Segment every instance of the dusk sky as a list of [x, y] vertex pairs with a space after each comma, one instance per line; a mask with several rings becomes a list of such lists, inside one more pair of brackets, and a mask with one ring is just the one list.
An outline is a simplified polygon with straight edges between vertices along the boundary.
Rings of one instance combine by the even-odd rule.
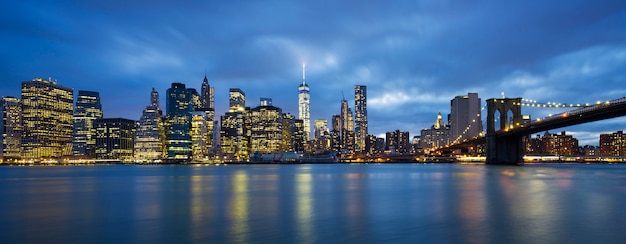
[[[328, 119], [339, 113], [342, 93], [354, 108], [354, 85], [367, 85], [370, 133], [378, 136], [393, 130], [409, 131], [411, 136], [419, 135], [420, 130], [432, 126], [439, 111], [446, 116], [450, 111], [450, 100], [459, 95], [477, 91], [482, 100], [501, 96], [531, 98], [539, 102], [592, 103], [626, 97], [626, 0], [516, 1], [452, 1], [442, 0], [410, 1], [238, 1], [142, 1], [62, 1], [6, 1], [0, 11], [0, 37], [2, 41], [0, 63], [0, 95], [20, 97], [21, 82], [38, 77], [58, 79], [58, 84], [78, 90], [98, 91], [101, 95], [105, 117], [121, 117], [138, 120], [149, 99], [151, 88], [159, 90], [163, 109], [165, 102], [165, 92], [172, 82], [180, 82], [199, 90], [205, 74], [215, 89], [216, 116], [223, 115], [228, 106], [228, 88], [239, 88], [246, 92], [246, 106], [257, 107], [260, 97], [272, 97], [274, 105], [297, 116], [297, 88], [301, 81], [301, 64], [307, 64], [307, 82], [311, 89], [311, 120]], [[598, 134], [626, 129], [626, 118], [617, 118], [563, 129], [577, 137], [582, 144], [598, 145]], [[523, 113], [536, 118], [565, 110], [522, 108]]]

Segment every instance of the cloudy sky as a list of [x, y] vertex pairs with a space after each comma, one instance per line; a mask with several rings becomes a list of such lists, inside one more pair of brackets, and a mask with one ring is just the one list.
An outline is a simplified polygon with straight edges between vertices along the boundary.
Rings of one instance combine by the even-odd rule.
[[[106, 117], [122, 117], [139, 120], [142, 109], [147, 105], [151, 88], [158, 89], [164, 106], [166, 90], [172, 82], [181, 82], [198, 90], [205, 73], [216, 92], [216, 109], [219, 116], [228, 108], [228, 88], [240, 88], [247, 94], [247, 106], [257, 106], [260, 97], [271, 97], [275, 106], [297, 115], [297, 87], [301, 81], [301, 63], [307, 63], [307, 82], [311, 88], [311, 119], [329, 119], [339, 112], [342, 94], [353, 104], [354, 85], [367, 85], [370, 133], [377, 135], [396, 129], [409, 132], [413, 136], [434, 123], [437, 113], [447, 114], [450, 110], [450, 99], [474, 91], [484, 100], [495, 97], [521, 97], [541, 102], [592, 103], [626, 96], [626, 0], [592, 0], [545, 1], [523, 0], [450, 1], [446, 0], [382, 1], [296, 1], [278, 0], [256, 1], [215, 1], [113, 0], [107, 1], [8, 1], [0, 11], [0, 96], [20, 96], [21, 81], [37, 77], [53, 77], [61, 85], [80, 90], [100, 91]], [[598, 144], [597, 134], [626, 129], [626, 119], [618, 118], [564, 129], [581, 139], [581, 144]], [[536, 118], [563, 111], [544, 109], [523, 108], [523, 112]]]

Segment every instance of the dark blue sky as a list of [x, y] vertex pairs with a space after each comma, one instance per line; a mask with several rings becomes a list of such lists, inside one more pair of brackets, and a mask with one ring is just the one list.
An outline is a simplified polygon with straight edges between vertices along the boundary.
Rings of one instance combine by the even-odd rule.
[[[437, 112], [449, 114], [450, 98], [476, 91], [483, 100], [500, 96], [503, 91], [507, 97], [521, 97], [547, 102], [586, 103], [626, 96], [626, 0], [516, 1], [454, 1], [438, 0], [416, 1], [171, 1], [154, 0], [150, 1], [62, 1], [8, 1], [0, 11], [0, 36], [2, 40], [0, 64], [0, 95], [20, 97], [21, 82], [36, 77], [53, 77], [62, 85], [79, 90], [93, 90], [101, 93], [105, 116], [138, 119], [153, 87], [159, 90], [163, 103], [165, 91], [172, 82], [181, 82], [198, 89], [205, 73], [216, 92], [216, 108], [219, 116], [227, 109], [229, 87], [239, 87], [247, 94], [247, 106], [256, 107], [260, 97], [269, 97], [286, 112], [297, 114], [297, 87], [301, 80], [301, 63], [307, 63], [307, 81], [311, 88], [311, 119], [329, 119], [339, 112], [342, 92], [353, 105], [353, 89], [356, 84], [368, 85], [368, 110], [371, 133], [377, 135], [396, 129], [410, 132], [412, 137], [435, 122]], [[599, 133], [626, 129], [626, 119], [617, 119], [565, 128], [581, 140], [581, 144], [597, 144]], [[524, 108], [523, 112], [537, 118], [562, 111]]]

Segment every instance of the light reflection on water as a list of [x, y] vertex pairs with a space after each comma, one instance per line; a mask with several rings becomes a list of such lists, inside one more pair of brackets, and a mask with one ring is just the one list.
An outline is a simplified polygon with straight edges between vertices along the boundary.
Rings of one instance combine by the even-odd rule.
[[621, 242], [626, 221], [626, 165], [550, 165], [511, 167], [447, 164], [384, 164], [357, 165], [240, 165], [195, 167], [183, 166], [7, 167], [0, 168], [0, 243], [81, 242], [133, 242], [170, 243], [175, 242], [262, 243], [281, 241], [290, 243], [371, 242], [558, 243]]

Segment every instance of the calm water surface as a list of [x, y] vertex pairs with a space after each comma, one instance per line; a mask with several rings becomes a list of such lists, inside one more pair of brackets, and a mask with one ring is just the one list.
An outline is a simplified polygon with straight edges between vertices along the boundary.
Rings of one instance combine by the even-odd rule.
[[128, 166], [0, 167], [0, 243], [175, 243], [188, 242], [211, 243], [362, 243], [398, 242], [425, 243], [621, 243], [626, 239], [626, 165], [527, 165], [519, 167], [451, 164], [371, 164], [343, 165], [244, 165], [212, 166]]

